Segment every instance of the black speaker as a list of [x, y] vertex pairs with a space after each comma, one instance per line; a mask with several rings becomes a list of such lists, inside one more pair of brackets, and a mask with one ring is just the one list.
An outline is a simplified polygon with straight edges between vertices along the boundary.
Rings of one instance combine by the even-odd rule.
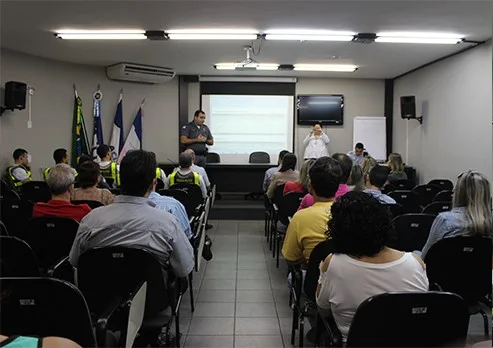
[[18, 109], [20, 110], [25, 109], [26, 103], [27, 88], [27, 84], [20, 82], [10, 81], [5, 84], [5, 108], [11, 110]]
[[405, 119], [416, 118], [416, 113], [415, 96], [402, 96], [401, 98], [400, 96], [401, 108], [401, 118]]

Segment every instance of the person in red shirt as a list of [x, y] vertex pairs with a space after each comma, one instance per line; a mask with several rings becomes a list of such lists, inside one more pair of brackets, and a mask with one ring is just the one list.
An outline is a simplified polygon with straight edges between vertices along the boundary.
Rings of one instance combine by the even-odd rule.
[[285, 195], [290, 192], [308, 193], [309, 177], [308, 173], [312, 165], [315, 161], [315, 159], [307, 159], [303, 164], [300, 170], [299, 180], [295, 181], [287, 181], [284, 186], [283, 195]]
[[75, 174], [73, 169], [66, 164], [58, 164], [50, 170], [47, 182], [51, 189], [52, 193], [52, 198], [47, 203], [41, 202], [36, 203], [33, 210], [33, 217], [49, 216], [70, 218], [80, 222], [84, 216], [88, 214], [92, 209], [86, 204], [75, 205], [70, 202], [71, 196], [74, 189]]

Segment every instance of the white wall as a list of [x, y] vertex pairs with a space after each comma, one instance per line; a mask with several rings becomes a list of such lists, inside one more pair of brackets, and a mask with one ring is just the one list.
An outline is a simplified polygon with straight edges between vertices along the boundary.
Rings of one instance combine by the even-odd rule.
[[482, 172], [491, 180], [492, 174], [492, 48], [491, 42], [474, 49], [429, 66], [396, 80], [394, 91], [394, 112], [393, 143], [394, 151], [406, 156], [406, 121], [400, 118], [400, 96], [416, 95], [416, 113], [425, 116], [422, 126], [415, 120], [409, 121], [409, 142], [408, 163], [417, 168], [420, 182], [425, 183], [434, 178], [448, 178], [455, 182], [457, 175], [466, 170], [471, 169]]
[[[384, 116], [384, 80], [358, 79], [339, 79], [317, 78], [298, 78], [296, 89], [297, 94], [344, 94], [344, 126], [339, 126], [325, 127], [325, 132], [329, 135], [330, 141], [329, 146], [329, 150], [331, 154], [338, 152], [346, 153], [351, 150], [353, 146], [353, 118], [357, 116]], [[192, 119], [193, 112], [200, 107], [200, 83], [189, 83], [189, 107], [190, 119]], [[311, 126], [301, 126], [295, 125], [295, 152], [298, 158], [303, 158], [304, 149], [302, 143], [305, 136], [309, 133]], [[277, 159], [271, 159], [274, 163]]]
[[124, 136], [126, 137], [143, 97], [145, 97], [145, 104], [143, 110], [143, 148], [155, 152], [159, 161], [164, 161], [168, 158], [176, 160], [178, 151], [178, 81], [174, 80], [164, 85], [149, 85], [111, 81], [106, 78], [104, 68], [72, 64], [44, 59], [6, 50], [1, 50], [1, 84], [11, 80], [24, 82], [36, 89], [32, 102], [33, 129], [27, 129], [28, 111], [6, 111], [0, 118], [0, 166], [2, 170], [12, 161], [11, 155], [13, 150], [18, 147], [26, 148], [32, 156], [32, 167], [35, 178], [40, 179], [39, 168], [53, 164], [52, 155], [54, 149], [60, 147], [71, 150], [74, 95], [72, 85], [76, 83], [79, 95], [83, 101], [83, 112], [91, 143], [93, 130], [92, 97], [99, 83], [103, 94], [102, 107], [102, 120], [105, 143], [109, 143], [111, 131], [120, 89], [124, 89], [123, 111], [124, 127]]

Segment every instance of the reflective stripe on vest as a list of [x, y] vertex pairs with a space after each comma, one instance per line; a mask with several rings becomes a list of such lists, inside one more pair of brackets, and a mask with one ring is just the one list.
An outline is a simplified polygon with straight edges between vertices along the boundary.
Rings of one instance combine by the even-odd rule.
[[19, 167], [22, 167], [26, 172], [28, 176], [28, 180], [31, 181], [32, 179], [32, 174], [25, 166], [21, 165], [13, 165], [15, 166], [10, 166], [7, 170], [9, 177], [15, 187], [19, 187], [23, 185], [24, 183], [16, 178], [15, 177], [13, 174], [13, 170]]
[[106, 179], [112, 179], [115, 184], [116, 182], [116, 186], [119, 187], [120, 185], [120, 176], [117, 170], [117, 163], [115, 162], [111, 162], [110, 165], [105, 168], [100, 168], [101, 175]]
[[157, 178], [162, 180], [161, 170], [158, 166], [158, 168], [156, 168], [156, 178]]
[[173, 186], [175, 184], [195, 184], [200, 186], [200, 178], [199, 180], [200, 175], [196, 172], [190, 172], [189, 174], [185, 175], [180, 174], [179, 171], [177, 171], [170, 174], [169, 179], [169, 186]]

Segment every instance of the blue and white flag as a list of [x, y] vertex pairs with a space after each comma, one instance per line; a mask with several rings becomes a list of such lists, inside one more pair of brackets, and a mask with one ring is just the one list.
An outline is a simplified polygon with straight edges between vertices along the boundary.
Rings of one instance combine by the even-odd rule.
[[113, 149], [112, 154], [112, 160], [115, 161], [119, 158], [120, 152], [123, 148], [124, 143], [123, 128], [123, 111], [122, 102], [123, 96], [122, 91], [120, 94], [116, 112], [113, 125], [112, 130], [110, 145]]
[[142, 113], [143, 101], [138, 111], [126, 140], [118, 159], [118, 163], [120, 163], [122, 159], [128, 151], [133, 150], [142, 149], [142, 117], [143, 119]]
[[93, 159], [99, 163], [100, 159], [97, 155], [97, 149], [99, 145], [104, 144], [101, 117], [101, 104], [102, 94], [98, 86], [98, 90], [94, 93], [93, 98], [93, 107], [94, 125], [93, 134], [92, 153]]

